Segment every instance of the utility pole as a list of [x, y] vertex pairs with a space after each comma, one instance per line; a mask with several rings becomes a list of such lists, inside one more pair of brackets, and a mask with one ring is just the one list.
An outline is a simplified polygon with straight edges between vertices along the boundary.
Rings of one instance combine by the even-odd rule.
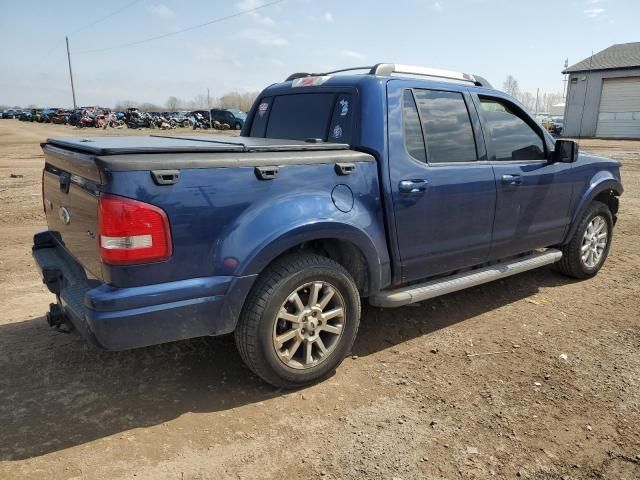
[[210, 101], [210, 91], [208, 87], [207, 89], [207, 106], [209, 118], [209, 127], [211, 130], [212, 126], [212, 119]]
[[75, 91], [73, 79], [72, 69], [70, 56], [69, 45], [68, 37], [66, 36], [65, 38], [66, 42], [66, 46], [68, 59], [68, 63], [70, 76], [71, 87], [73, 100], [73, 105], [74, 111], [77, 109]]
[[538, 104], [539, 92], [539, 88], [537, 88], [536, 97], [535, 110], [535, 114], [537, 120], [538, 110]]

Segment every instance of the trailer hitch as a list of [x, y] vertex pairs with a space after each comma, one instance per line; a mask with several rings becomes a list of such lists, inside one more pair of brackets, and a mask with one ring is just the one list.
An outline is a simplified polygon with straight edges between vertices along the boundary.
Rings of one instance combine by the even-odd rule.
[[50, 292], [54, 293], [57, 296], [59, 296], [63, 285], [64, 278], [62, 273], [60, 269], [52, 267], [45, 267], [42, 269], [43, 279], [43, 283], [46, 285]]
[[72, 325], [67, 316], [63, 308], [58, 304], [51, 303], [49, 307], [49, 312], [46, 313], [46, 319], [49, 326], [62, 333], [72, 333]]

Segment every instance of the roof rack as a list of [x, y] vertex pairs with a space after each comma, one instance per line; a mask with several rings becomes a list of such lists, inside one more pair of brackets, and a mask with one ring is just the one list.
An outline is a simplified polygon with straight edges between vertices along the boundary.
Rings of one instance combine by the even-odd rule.
[[354, 67], [336, 70], [323, 73], [304, 73], [306, 72], [295, 73], [286, 78], [287, 81], [310, 76], [321, 76], [350, 71], [363, 70], [367, 70], [369, 75], [389, 76], [394, 73], [423, 76], [468, 82], [478, 86], [492, 88], [491, 84], [487, 80], [480, 76], [459, 72], [434, 68], [407, 65], [386, 63], [379, 63], [372, 66], [368, 66]]

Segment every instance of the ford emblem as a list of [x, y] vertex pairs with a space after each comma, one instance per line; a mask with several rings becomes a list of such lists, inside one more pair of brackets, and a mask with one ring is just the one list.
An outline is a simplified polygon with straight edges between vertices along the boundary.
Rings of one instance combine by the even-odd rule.
[[64, 207], [60, 207], [58, 213], [60, 220], [67, 226], [70, 222], [70, 212]]

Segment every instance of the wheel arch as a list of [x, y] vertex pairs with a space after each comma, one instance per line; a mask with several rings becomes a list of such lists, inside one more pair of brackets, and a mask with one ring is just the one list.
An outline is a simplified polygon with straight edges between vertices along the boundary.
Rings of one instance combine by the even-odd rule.
[[295, 252], [310, 252], [331, 258], [343, 266], [351, 275], [354, 279], [362, 296], [367, 296], [372, 292], [378, 291], [386, 280], [384, 271], [388, 270], [388, 262], [380, 258], [374, 243], [365, 232], [351, 225], [329, 221], [303, 225], [291, 229], [275, 238], [262, 243], [240, 267], [240, 275], [254, 275], [259, 274], [274, 261], [284, 255]]
[[600, 201], [608, 206], [611, 212], [615, 223], [619, 202], [618, 198], [623, 192], [623, 188], [620, 181], [607, 172], [608, 175], [601, 175], [593, 179], [587, 190], [580, 199], [572, 217], [570, 227], [564, 240], [563, 244], [566, 244], [572, 238], [585, 211], [593, 201]]

